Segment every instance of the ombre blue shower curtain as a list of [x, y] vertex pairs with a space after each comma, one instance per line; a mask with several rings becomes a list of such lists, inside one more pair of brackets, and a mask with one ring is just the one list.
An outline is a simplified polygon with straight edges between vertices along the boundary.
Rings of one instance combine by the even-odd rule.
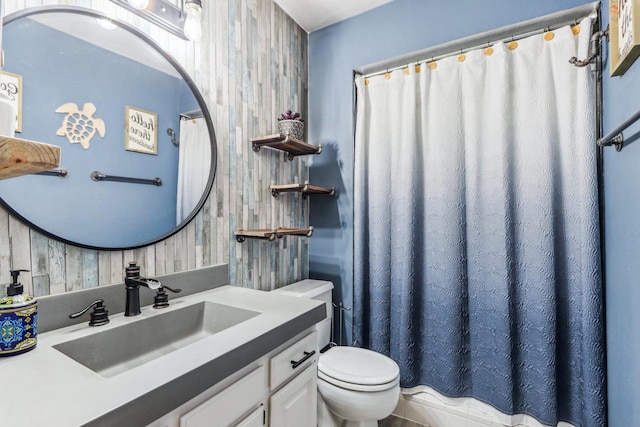
[[589, 68], [578, 68], [568, 63], [569, 57], [587, 57], [592, 23], [585, 18], [577, 35], [569, 26], [552, 32], [443, 59], [435, 63], [357, 80], [355, 216], [354, 336], [356, 344], [390, 355], [400, 366], [402, 387], [427, 385], [447, 396], [476, 398], [508, 414], [530, 414], [548, 426], [563, 421], [582, 427], [605, 426], [604, 351], [595, 134], [594, 78]]

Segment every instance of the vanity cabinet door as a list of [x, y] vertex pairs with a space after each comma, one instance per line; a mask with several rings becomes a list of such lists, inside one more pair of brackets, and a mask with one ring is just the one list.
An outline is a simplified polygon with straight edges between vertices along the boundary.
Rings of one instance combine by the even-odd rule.
[[233, 427], [263, 427], [265, 423], [265, 411], [263, 406], [261, 406], [255, 410], [241, 421]]
[[316, 427], [317, 421], [317, 365], [315, 362], [277, 392], [272, 395], [270, 399], [270, 427]]
[[243, 415], [250, 411], [252, 407], [260, 402], [264, 397], [266, 393], [266, 370], [263, 365], [256, 369], [233, 384], [197, 407], [180, 417], [180, 427], [214, 427], [231, 426], [236, 425]]

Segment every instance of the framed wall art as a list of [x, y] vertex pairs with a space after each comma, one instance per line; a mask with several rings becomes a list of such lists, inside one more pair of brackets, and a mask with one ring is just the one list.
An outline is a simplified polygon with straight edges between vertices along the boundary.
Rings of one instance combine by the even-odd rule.
[[125, 111], [125, 150], [149, 154], [157, 155], [158, 151], [157, 138], [158, 140], [157, 127], [157, 114], [153, 112], [130, 106], [126, 106]]
[[22, 132], [22, 76], [20, 75], [4, 71], [0, 71], [0, 91], [4, 92], [8, 96], [10, 101], [13, 105], [17, 114], [16, 125], [15, 132]]
[[630, 68], [633, 63], [640, 55], [640, 0], [610, 0], [610, 50], [610, 76], [621, 76]]

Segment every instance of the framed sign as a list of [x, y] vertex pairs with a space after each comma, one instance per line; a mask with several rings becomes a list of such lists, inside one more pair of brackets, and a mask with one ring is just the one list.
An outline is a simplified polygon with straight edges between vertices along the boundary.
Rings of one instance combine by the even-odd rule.
[[633, 63], [640, 55], [640, 0], [610, 0], [610, 76], [621, 76], [630, 68]]
[[152, 154], [157, 155], [157, 114], [149, 111], [134, 107], [126, 106], [125, 113], [125, 150], [132, 151], [148, 154]]
[[13, 105], [17, 114], [16, 126], [15, 131], [20, 133], [22, 130], [22, 76], [4, 71], [0, 71], [0, 90], [6, 94]]

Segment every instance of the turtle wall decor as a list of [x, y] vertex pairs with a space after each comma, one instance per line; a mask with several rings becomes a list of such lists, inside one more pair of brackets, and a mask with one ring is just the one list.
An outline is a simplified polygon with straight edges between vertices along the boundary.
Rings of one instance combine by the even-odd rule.
[[84, 149], [88, 149], [91, 141], [97, 131], [103, 139], [107, 131], [103, 119], [94, 118], [93, 115], [96, 111], [96, 106], [92, 103], [85, 103], [81, 111], [75, 103], [65, 103], [56, 110], [56, 113], [67, 114], [63, 119], [62, 125], [56, 133], [59, 136], [66, 136], [70, 143], [75, 144], [80, 143]]

